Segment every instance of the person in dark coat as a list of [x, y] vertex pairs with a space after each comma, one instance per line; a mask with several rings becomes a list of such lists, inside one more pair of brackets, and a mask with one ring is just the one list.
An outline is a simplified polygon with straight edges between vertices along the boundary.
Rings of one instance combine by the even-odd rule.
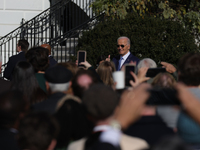
[[17, 46], [17, 50], [18, 54], [16, 55], [14, 55], [10, 57], [8, 63], [7, 61], [7, 65], [5, 69], [3, 77], [9, 80], [13, 79], [12, 78], [12, 74], [15, 67], [17, 63], [17, 62], [21, 61], [25, 61], [26, 60], [25, 55], [26, 51], [27, 52], [29, 45], [28, 41], [24, 39], [20, 40], [19, 39]]
[[57, 65], [50, 68], [45, 72], [44, 76], [46, 81], [46, 85], [47, 89], [50, 94], [47, 100], [41, 102], [34, 105], [33, 108], [34, 110], [39, 111], [45, 111], [51, 114], [54, 114], [56, 111], [56, 107], [59, 100], [66, 95], [68, 89], [71, 85], [71, 81], [72, 75], [71, 71], [70, 71], [64, 67], [59, 65]]
[[51, 54], [51, 46], [48, 44], [42, 44], [41, 47], [43, 47], [49, 50], [49, 57], [48, 55], [49, 61], [49, 67], [51, 67], [57, 64], [57, 62]]
[[0, 95], [0, 100], [1, 98], [0, 105], [0, 121], [0, 149], [5, 150], [19, 150], [18, 143], [17, 145], [17, 140], [18, 126], [20, 121], [28, 110], [28, 105], [27, 101], [23, 98], [23, 94], [19, 91], [15, 90], [11, 91], [8, 91], [1, 94]]

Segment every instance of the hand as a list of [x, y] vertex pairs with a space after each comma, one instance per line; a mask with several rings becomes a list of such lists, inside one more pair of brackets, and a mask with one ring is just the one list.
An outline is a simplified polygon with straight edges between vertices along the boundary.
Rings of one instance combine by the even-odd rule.
[[177, 83], [175, 86], [176, 89], [178, 93], [178, 97], [182, 104], [183, 104], [184, 108], [192, 118], [198, 122], [200, 125], [200, 111], [199, 107], [200, 109], [200, 104], [199, 99], [194, 96], [188, 89], [188, 87], [181, 83]]
[[110, 62], [110, 55], [107, 56], [109, 57], [104, 60]]
[[144, 83], [140, 85], [132, 90], [126, 90], [126, 91], [122, 93], [119, 106], [115, 112], [114, 115], [114, 119], [118, 121], [121, 125], [122, 129], [126, 129], [129, 125], [137, 120], [141, 115], [146, 101], [150, 95], [150, 93], [146, 90], [149, 89], [151, 87], [150, 84]]
[[92, 66], [92, 65], [87, 62], [86, 60], [85, 62], [78, 63], [81, 65], [84, 65], [86, 68], [87, 69]]
[[143, 67], [138, 70], [138, 75], [137, 75], [139, 82], [140, 83], [144, 82], [150, 79], [150, 77], [146, 77], [146, 74], [149, 68], [147, 67]]
[[162, 64], [165, 69], [166, 67], [166, 71], [170, 73], [172, 73], [176, 72], [176, 68], [171, 64], [166, 62], [161, 62], [161, 64]]
[[135, 82], [132, 80], [129, 81], [129, 82], [133, 88], [134, 88], [140, 84], [138, 77], [135, 75], [136, 74], [131, 71], [130, 73], [134, 79], [135, 81]]

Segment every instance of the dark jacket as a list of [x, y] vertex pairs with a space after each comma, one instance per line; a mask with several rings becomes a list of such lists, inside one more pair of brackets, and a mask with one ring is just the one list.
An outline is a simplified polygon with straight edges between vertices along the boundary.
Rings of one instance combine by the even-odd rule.
[[[125, 61], [122, 66], [125, 64], [132, 62], [131, 61], [135, 62], [136, 60], [136, 64], [138, 64], [140, 60], [140, 59], [130, 53], [130, 54]], [[114, 62], [116, 69], [117, 70], [119, 64], [120, 56], [120, 55], [117, 56], [112, 59], [113, 63]]]
[[66, 95], [67, 94], [65, 94], [61, 92], [55, 92], [57, 93], [52, 93], [54, 94], [50, 95], [48, 99], [38, 103], [32, 106], [32, 109], [36, 111], [45, 111], [51, 114], [54, 114], [56, 111], [57, 104], [60, 99]]
[[10, 57], [8, 62], [7, 63], [7, 67], [5, 69], [3, 77], [9, 80], [13, 79], [12, 78], [12, 75], [15, 67], [18, 62], [21, 61], [26, 61], [25, 54], [25, 52], [21, 52], [18, 54]]
[[174, 133], [173, 129], [170, 128], [166, 126], [166, 125], [161, 118], [157, 115], [153, 116], [145, 116], [141, 117], [138, 121], [129, 126], [129, 128], [125, 131], [124, 131], [127, 135], [141, 138], [148, 142], [149, 145], [151, 146], [155, 144], [162, 138], [169, 135], [174, 135]]
[[49, 67], [55, 66], [57, 63], [57, 62], [54, 58], [54, 57], [50, 55], [48, 58], [49, 58]]

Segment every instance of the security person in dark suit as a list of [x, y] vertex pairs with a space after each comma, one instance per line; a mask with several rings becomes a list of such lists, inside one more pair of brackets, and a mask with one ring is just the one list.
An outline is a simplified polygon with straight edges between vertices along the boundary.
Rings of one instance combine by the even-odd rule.
[[6, 67], [4, 72], [3, 77], [9, 80], [13, 79], [12, 78], [12, 74], [15, 67], [17, 63], [17, 62], [21, 61], [25, 61], [26, 60], [25, 55], [26, 51], [27, 52], [29, 45], [28, 41], [24, 39], [20, 40], [19, 39], [17, 46], [17, 50], [18, 54], [10, 57], [8, 62], [7, 63], [7, 67]]

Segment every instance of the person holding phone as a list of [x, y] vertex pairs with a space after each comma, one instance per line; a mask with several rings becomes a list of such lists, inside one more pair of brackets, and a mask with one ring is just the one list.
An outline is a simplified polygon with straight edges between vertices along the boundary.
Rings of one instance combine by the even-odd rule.
[[[181, 57], [178, 63], [178, 80], [186, 85], [187, 89], [188, 90], [192, 93], [193, 93], [196, 98], [200, 99], [200, 87], [199, 89], [200, 81], [200, 77], [199, 79], [200, 71], [200, 53], [188, 53]], [[183, 111], [182, 109], [178, 118], [177, 124], [178, 134], [181, 138], [189, 144], [197, 149], [200, 149], [200, 126], [196, 121], [191, 118], [191, 116], [186, 113], [185, 110], [189, 106], [185, 106], [184, 104]]]
[[[123, 65], [131, 62], [131, 61], [136, 62], [137, 65], [140, 60], [140, 59], [135, 56], [131, 54], [130, 49], [130, 39], [128, 37], [124, 36], [120, 37], [117, 40], [117, 48], [119, 55], [113, 58], [112, 60], [114, 63], [117, 71], [118, 70], [119, 72], [119, 69], [120, 71]], [[109, 56], [110, 58], [110, 55]]]

